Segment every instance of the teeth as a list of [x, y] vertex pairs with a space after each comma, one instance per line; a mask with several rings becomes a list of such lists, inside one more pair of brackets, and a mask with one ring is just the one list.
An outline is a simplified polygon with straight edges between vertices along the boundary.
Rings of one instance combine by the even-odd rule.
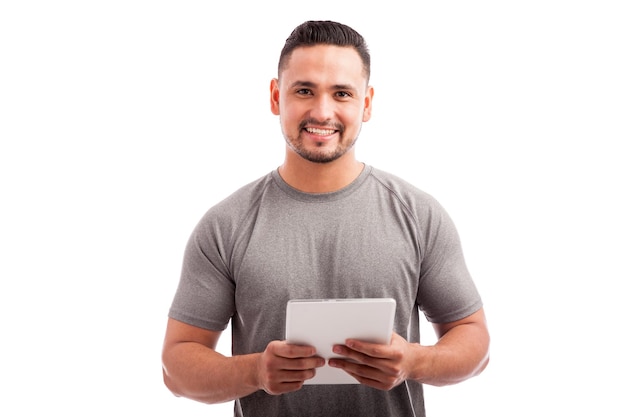
[[334, 130], [328, 129], [310, 128], [306, 128], [307, 132], [314, 134], [326, 136], [326, 135], [330, 135], [334, 133], [336, 131]]

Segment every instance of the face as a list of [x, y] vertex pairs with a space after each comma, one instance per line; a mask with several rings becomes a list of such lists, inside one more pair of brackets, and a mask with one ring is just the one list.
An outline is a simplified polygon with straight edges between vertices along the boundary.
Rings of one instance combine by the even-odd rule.
[[368, 121], [371, 115], [371, 104], [374, 90], [368, 86], [361, 59], [354, 48], [329, 45], [318, 45], [310, 47], [302, 47], [294, 49], [287, 65], [277, 79], [271, 81], [271, 107], [273, 113], [280, 116], [281, 127], [289, 149], [308, 161], [319, 163], [327, 163], [338, 159], [351, 150], [357, 139], [362, 123]]

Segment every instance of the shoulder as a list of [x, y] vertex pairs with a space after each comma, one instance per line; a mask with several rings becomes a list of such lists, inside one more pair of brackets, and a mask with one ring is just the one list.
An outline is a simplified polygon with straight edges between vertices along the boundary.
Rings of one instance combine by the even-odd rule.
[[430, 194], [417, 187], [411, 183], [393, 174], [376, 168], [371, 168], [371, 177], [384, 192], [388, 193], [412, 211], [422, 211], [426, 209], [434, 209], [438, 210], [442, 208], [437, 200]]
[[271, 173], [269, 173], [241, 187], [228, 196], [213, 207], [217, 211], [230, 211], [236, 208], [244, 208], [254, 205], [263, 195], [272, 182], [272, 177]]
[[371, 178], [377, 183], [376, 187], [381, 190], [379, 196], [389, 202], [390, 210], [389, 214], [397, 216], [400, 212], [416, 226], [418, 235], [425, 246], [432, 245], [435, 237], [443, 238], [456, 235], [456, 228], [452, 219], [446, 210], [435, 197], [396, 175], [376, 169], [372, 169]]
[[198, 226], [202, 228], [210, 227], [211, 228], [217, 227], [223, 230], [236, 228], [244, 219], [250, 216], [251, 211], [255, 210], [266, 191], [272, 182], [272, 178], [271, 174], [267, 174], [262, 177], [247, 184], [241, 187], [225, 198], [213, 206], [209, 208], [200, 221]]

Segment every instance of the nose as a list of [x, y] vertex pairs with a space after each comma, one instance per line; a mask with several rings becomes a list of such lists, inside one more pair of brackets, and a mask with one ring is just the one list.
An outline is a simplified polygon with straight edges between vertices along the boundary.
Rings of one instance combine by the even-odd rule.
[[325, 121], [333, 119], [335, 108], [334, 110], [335, 105], [334, 101], [331, 96], [325, 94], [321, 94], [316, 96], [312, 103], [313, 105], [310, 111], [310, 117], [316, 120]]

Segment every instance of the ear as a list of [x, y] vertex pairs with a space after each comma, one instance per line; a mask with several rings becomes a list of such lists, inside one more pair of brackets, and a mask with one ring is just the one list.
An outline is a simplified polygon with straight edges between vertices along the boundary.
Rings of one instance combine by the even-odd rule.
[[363, 117], [362, 121], [365, 122], [369, 121], [371, 117], [372, 108], [372, 104], [374, 93], [374, 88], [370, 86], [367, 87], [365, 98], [364, 101], [364, 108]]
[[270, 87], [270, 100], [271, 110], [274, 115], [278, 115], [280, 114], [279, 105], [279, 92], [278, 83], [279, 85], [278, 79], [275, 78], [271, 80]]

